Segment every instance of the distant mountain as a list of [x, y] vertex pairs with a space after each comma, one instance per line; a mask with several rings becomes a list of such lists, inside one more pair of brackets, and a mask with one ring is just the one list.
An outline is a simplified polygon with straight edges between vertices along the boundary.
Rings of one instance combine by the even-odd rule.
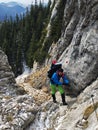
[[24, 13], [26, 9], [23, 5], [16, 2], [10, 2], [6, 3], [0, 3], [0, 21], [3, 21], [7, 15], [8, 19], [11, 15], [14, 19], [16, 15], [16, 14], [20, 14]]

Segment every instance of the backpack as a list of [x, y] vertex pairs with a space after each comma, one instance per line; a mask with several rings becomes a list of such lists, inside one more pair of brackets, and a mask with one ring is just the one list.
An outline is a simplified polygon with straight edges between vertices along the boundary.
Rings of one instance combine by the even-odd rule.
[[54, 64], [56, 65], [52, 65], [51, 68], [47, 73], [48, 78], [50, 78], [50, 80], [52, 76], [58, 69], [62, 68], [62, 64]]

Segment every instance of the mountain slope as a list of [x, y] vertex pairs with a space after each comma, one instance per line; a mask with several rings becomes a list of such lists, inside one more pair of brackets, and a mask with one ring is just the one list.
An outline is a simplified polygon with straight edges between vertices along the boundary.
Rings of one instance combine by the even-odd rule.
[[[97, 115], [98, 111], [98, 85], [98, 79], [85, 89], [79, 96], [75, 97], [71, 97], [67, 95], [66, 96], [65, 95], [68, 106], [62, 106], [61, 103], [62, 102], [61, 97], [59, 92], [56, 93], [57, 101], [59, 103], [54, 103], [53, 104], [52, 99], [48, 98], [48, 94], [50, 94], [50, 92], [48, 87], [47, 85], [46, 89], [48, 88], [48, 91], [44, 91], [45, 89], [44, 83], [45, 84], [46, 84], [47, 76], [47, 69], [50, 67], [48, 66], [41, 68], [35, 72], [32, 73], [27, 76], [26, 74], [22, 75], [17, 78], [17, 83], [22, 87], [28, 92], [28, 94], [32, 95], [35, 100], [38, 105], [39, 103], [39, 110], [35, 117], [35, 120], [31, 121], [33, 122], [24, 130], [33, 130], [31, 129], [37, 130], [39, 129], [44, 130], [42, 129], [49, 130], [47, 129], [56, 130], [97, 130], [98, 126], [98, 119]], [[65, 86], [64, 86], [65, 88], [67, 87]], [[66, 90], [65, 93], [66, 95]], [[44, 90], [43, 88], [44, 86]]]
[[[9, 97], [1, 96], [1, 106], [2, 110], [1, 113], [0, 120], [2, 120], [2, 125], [0, 126], [2, 130], [7, 129], [13, 129], [13, 126], [17, 130], [22, 130], [20, 129], [28, 130], [33, 130], [31, 129], [38, 130], [98, 130], [98, 0], [77, 0], [79, 1], [73, 0], [56, 0], [55, 4], [51, 14], [49, 25], [47, 29], [47, 35], [50, 39], [51, 29], [53, 24], [52, 23], [59, 14], [58, 10], [59, 2], [63, 1], [65, 6], [63, 12], [64, 12], [61, 32], [61, 36], [59, 38], [58, 42], [53, 41], [53, 43], [49, 51], [49, 56], [46, 60], [44, 66], [48, 64], [50, 65], [52, 59], [56, 58], [58, 61], [62, 62], [64, 70], [69, 78], [70, 82], [70, 91], [77, 95], [75, 97], [71, 97], [68, 95], [66, 95], [66, 100], [69, 106], [60, 106], [61, 98], [59, 94], [60, 93], [56, 93], [58, 103], [56, 104], [52, 102], [53, 101], [48, 99], [48, 94], [44, 94], [42, 89], [44, 85], [49, 85], [47, 78], [47, 68], [41, 69], [40, 65], [35, 67], [39, 69], [34, 74], [34, 72], [30, 75], [24, 79], [22, 77], [21, 83], [21, 87], [25, 89], [30, 96], [26, 95], [22, 96], [17, 95], [16, 97]], [[5, 88], [3, 94], [8, 93]], [[36, 109], [35, 104], [38, 103], [39, 106]], [[65, 87], [65, 95], [66, 91], [67, 86], [63, 86]], [[4, 63], [0, 65], [4, 68]], [[3, 71], [1, 69], [1, 75]], [[1, 76], [1, 80], [4, 83]], [[3, 89], [2, 83], [1, 88]], [[1, 59], [1, 64], [3, 59]], [[11, 108], [10, 106], [15, 106]], [[1, 114], [3, 110], [3, 115]], [[4, 77], [4, 81], [6, 80]], [[32, 100], [31, 95], [33, 98]], [[10, 88], [10, 86], [7, 87]], [[10, 80], [9, 81], [10, 84]]]

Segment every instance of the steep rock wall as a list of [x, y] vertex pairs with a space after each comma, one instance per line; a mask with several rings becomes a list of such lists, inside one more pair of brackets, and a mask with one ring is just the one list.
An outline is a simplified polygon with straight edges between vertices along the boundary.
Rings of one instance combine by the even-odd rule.
[[[98, 20], [98, 1], [96, 0], [68, 0], [64, 1], [66, 2], [64, 11], [63, 26], [61, 37], [59, 39], [56, 45], [56, 50], [54, 54], [51, 54], [55, 56], [53, 57], [58, 57], [59, 54], [59, 59], [58, 61], [62, 62], [63, 66], [64, 69], [71, 82], [71, 87], [73, 88], [73, 92], [77, 94], [88, 85], [98, 77], [98, 53]], [[51, 52], [53, 52], [52, 49]]]
[[[5, 89], [7, 93], [7, 90], [9, 94], [15, 94], [16, 93], [15, 90], [15, 84], [14, 75], [12, 71], [11, 72], [11, 68], [8, 62], [8, 61], [7, 57], [1, 49], [0, 52], [0, 90], [5, 93]], [[10, 91], [11, 90], [13, 91]]]

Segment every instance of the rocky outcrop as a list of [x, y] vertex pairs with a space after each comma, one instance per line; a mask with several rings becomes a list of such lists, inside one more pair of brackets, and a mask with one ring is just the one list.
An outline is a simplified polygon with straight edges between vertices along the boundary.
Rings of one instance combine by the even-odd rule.
[[8, 96], [0, 95], [0, 105], [1, 103], [0, 110], [0, 130], [22, 130], [28, 126], [35, 118], [36, 113], [38, 112], [38, 108], [34, 103], [34, 101], [32, 97], [28, 95], [17, 95], [17, 97]]
[[[64, 12], [64, 17], [63, 21], [64, 25], [63, 24], [62, 34], [56, 45], [57, 45], [55, 53], [53, 53], [51, 54], [55, 56], [53, 57], [58, 57], [59, 54], [59, 59], [58, 61], [62, 62], [63, 66], [64, 69], [71, 82], [71, 87], [73, 88], [73, 92], [76, 94], [80, 93], [80, 91], [84, 89], [87, 85], [91, 84], [98, 76], [98, 52], [98, 41], [97, 43], [98, 35], [98, 30], [97, 32], [98, 24], [98, 12], [97, 14], [98, 8], [98, 1], [94, 0], [66, 0], [66, 2]], [[54, 9], [53, 12], [55, 12]], [[52, 49], [51, 52], [53, 52]]]
[[1, 49], [0, 50], [0, 93], [2, 93], [3, 94], [4, 92], [4, 96], [6, 93], [7, 97], [9, 95], [13, 95], [14, 96], [18, 94], [23, 94], [26, 92], [24, 90], [20, 88], [16, 85], [14, 73], [12, 72], [11, 67], [8, 62], [8, 61], [7, 57]]
[[[5, 92], [5, 88], [7, 92], [8, 90], [9, 90], [9, 95], [11, 93], [12, 94], [13, 93], [14, 94], [15, 93], [15, 89], [12, 87], [15, 87], [15, 84], [14, 75], [11, 70], [11, 68], [8, 63], [7, 56], [4, 54], [5, 53], [0, 50], [0, 90], [2, 93]], [[14, 91], [10, 91], [9, 89], [12, 89]]]
[[35, 105], [34, 100], [31, 96], [27, 95], [23, 88], [16, 86], [15, 78], [7, 59], [7, 57], [4, 53], [4, 52], [0, 50], [0, 130], [22, 130], [26, 127], [27, 127], [30, 122], [33, 121], [38, 110], [38, 108], [36, 104]]
[[[76, 90], [81, 90], [83, 89], [93, 81], [98, 77], [98, 60], [97, 58], [98, 54], [98, 50], [97, 37], [98, 39], [97, 27], [98, 27], [96, 23], [95, 23], [89, 31], [87, 30], [85, 30], [83, 35], [82, 36], [80, 44], [78, 45], [79, 46], [75, 45], [74, 39], [73, 42], [74, 45], [71, 44], [67, 49], [68, 49], [66, 54], [66, 50], [63, 54], [61, 58], [63, 62], [63, 63], [67, 63], [63, 60], [65, 60], [66, 57], [66, 55], [69, 60], [68, 66], [65, 68], [66, 72], [69, 77], [71, 81], [72, 86], [74, 86], [76, 92]], [[63, 65], [64, 67], [64, 64]]]

